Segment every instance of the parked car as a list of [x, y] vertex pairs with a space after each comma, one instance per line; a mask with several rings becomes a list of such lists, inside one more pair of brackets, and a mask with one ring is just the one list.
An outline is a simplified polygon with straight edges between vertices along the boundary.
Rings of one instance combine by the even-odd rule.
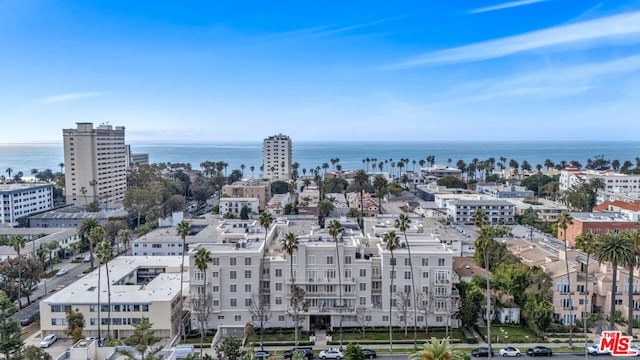
[[60, 269], [56, 274], [56, 276], [63, 276], [67, 274], [68, 273], [68, 269], [62, 268], [64, 269]]
[[298, 347], [296, 350], [296, 348], [288, 350], [284, 352], [283, 357], [286, 359], [291, 359], [293, 354], [296, 352], [300, 352], [304, 353], [305, 358], [309, 359], [313, 359], [315, 355], [314, 354], [312, 348], [308, 347]]
[[320, 352], [319, 357], [320, 359], [324, 360], [329, 359], [333, 359], [340, 360], [344, 358], [344, 356], [343, 352], [336, 348], [329, 348], [331, 349], [324, 350]]
[[264, 360], [268, 359], [271, 355], [270, 352], [266, 351], [257, 351], [253, 354], [255, 354], [255, 358], [259, 360]]
[[535, 347], [527, 349], [526, 353], [530, 356], [552, 356], [553, 354], [551, 349], [547, 347], [543, 346], [535, 346]]
[[494, 354], [492, 350], [491, 350], [487, 347], [480, 347], [473, 350], [472, 349], [471, 355], [474, 357], [489, 357], [489, 355], [490, 353], [493, 358]]
[[500, 349], [499, 354], [504, 357], [510, 356], [509, 357], [515, 356], [517, 357], [521, 356], [521, 354], [520, 350], [514, 347], [509, 346], [502, 349]]
[[32, 322], [33, 321], [29, 318], [22, 318], [20, 321], [21, 326], [27, 326], [31, 324]]
[[83, 260], [84, 263], [88, 263], [91, 262], [91, 255], [86, 255]]
[[592, 356], [603, 355], [610, 355], [610, 351], [605, 349], [606, 350], [600, 350], [599, 344], [596, 344], [589, 346], [587, 349], [588, 354]]
[[53, 334], [51, 334], [47, 336], [40, 342], [40, 348], [47, 348], [49, 347], [57, 341], [57, 337]]
[[363, 354], [365, 359], [372, 359], [377, 357], [377, 354], [375, 350], [371, 349], [362, 349]]

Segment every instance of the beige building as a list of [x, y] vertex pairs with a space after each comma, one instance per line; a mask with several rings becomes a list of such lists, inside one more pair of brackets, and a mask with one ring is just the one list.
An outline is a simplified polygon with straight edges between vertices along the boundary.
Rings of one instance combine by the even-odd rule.
[[84, 205], [93, 201], [101, 201], [117, 202], [123, 200], [126, 187], [126, 171], [128, 163], [125, 142], [125, 128], [121, 126], [101, 125], [94, 129], [93, 123], [77, 123], [77, 129], [63, 129], [65, 176], [65, 192], [67, 204], [79, 204]]
[[291, 179], [292, 165], [292, 144], [291, 140], [288, 136], [281, 134], [276, 135], [265, 138], [263, 142], [263, 178], [271, 180], [278, 180], [287, 181]]
[[253, 180], [248, 180], [246, 181], [239, 181], [232, 184], [223, 186], [222, 191], [222, 196], [230, 198], [257, 198], [259, 202], [259, 209], [265, 209], [269, 200], [271, 199], [271, 187], [269, 181]]
[[[40, 302], [40, 325], [43, 337], [51, 333], [63, 338], [67, 337], [66, 311], [77, 311], [83, 313], [86, 324], [83, 330], [85, 336], [98, 337], [98, 324], [100, 324], [100, 337], [107, 337], [107, 327], [110, 321], [112, 336], [118, 339], [133, 335], [133, 325], [139, 323], [142, 317], [150, 319], [157, 337], [173, 337], [178, 333], [180, 318], [180, 274], [181, 256], [138, 257], [134, 256], [120, 256], [109, 262], [109, 279], [111, 294], [111, 313], [109, 317], [108, 293], [107, 288], [108, 283], [104, 265], [100, 269], [102, 273], [99, 280], [98, 269], [68, 286], [54, 293]], [[188, 274], [184, 274], [184, 297], [188, 295]]]

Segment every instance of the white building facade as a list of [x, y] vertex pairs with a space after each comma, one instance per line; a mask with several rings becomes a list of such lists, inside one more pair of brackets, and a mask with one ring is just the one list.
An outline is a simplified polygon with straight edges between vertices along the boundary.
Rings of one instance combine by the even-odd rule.
[[121, 126], [100, 125], [95, 129], [92, 123], [77, 123], [77, 129], [63, 129], [65, 176], [65, 193], [68, 204], [85, 204], [96, 200], [100, 201], [104, 200], [114, 202], [119, 202], [123, 201], [126, 188], [126, 171], [128, 164], [127, 152], [125, 142], [125, 128]]
[[288, 136], [281, 134], [276, 135], [265, 138], [263, 142], [263, 178], [274, 180], [281, 180], [286, 181], [291, 178], [292, 166], [292, 144], [291, 140]]
[[19, 218], [27, 216], [34, 213], [41, 212], [52, 209], [53, 205], [53, 184], [4, 184], [0, 186], [0, 224], [7, 224], [10, 226], [17, 226]]
[[602, 179], [605, 185], [604, 192], [623, 193], [638, 193], [640, 190], [640, 175], [632, 175], [617, 173], [611, 170], [604, 171], [588, 170], [582, 170], [575, 168], [566, 168], [560, 171], [559, 188], [562, 192], [573, 187], [589, 181], [590, 179], [597, 178]]
[[515, 223], [515, 205], [507, 201], [499, 200], [453, 200], [446, 203], [447, 213], [452, 222], [462, 224], [474, 224], [474, 216], [477, 210], [483, 210], [487, 217], [491, 225], [510, 225]]
[[260, 202], [258, 198], [230, 198], [224, 197], [219, 199], [219, 213], [225, 215], [229, 213], [235, 214], [239, 216], [242, 209], [245, 205], [248, 209], [248, 213], [259, 214], [260, 212]]

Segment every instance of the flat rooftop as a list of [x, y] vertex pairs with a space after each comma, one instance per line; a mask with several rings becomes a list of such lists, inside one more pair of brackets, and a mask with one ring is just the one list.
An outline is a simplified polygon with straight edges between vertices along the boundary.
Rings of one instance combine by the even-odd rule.
[[[180, 291], [180, 276], [181, 256], [121, 256], [112, 260], [108, 265], [111, 285], [111, 300], [112, 304], [150, 303], [154, 301], [171, 301]], [[98, 268], [68, 286], [54, 293], [41, 302], [47, 303], [62, 304], [97, 304]], [[155, 269], [164, 269], [162, 273], [158, 274], [155, 278], [145, 285], [134, 284], [130, 285], [117, 285], [117, 283], [131, 277], [140, 269]], [[103, 273], [100, 280], [101, 288], [101, 303], [107, 304], [107, 281], [104, 271], [104, 267], [101, 267]], [[187, 279], [183, 288], [188, 289], [188, 269], [184, 278]]]
[[626, 215], [621, 213], [607, 212], [606, 213], [602, 212], [588, 212], [586, 213], [574, 212], [570, 214], [574, 220], [586, 222], [621, 222], [636, 223], [636, 221], [630, 220], [626, 217]]
[[53, 187], [53, 184], [43, 183], [14, 183], [10, 184], [0, 184], [0, 192], [9, 192], [23, 190], [34, 189], [46, 187]]

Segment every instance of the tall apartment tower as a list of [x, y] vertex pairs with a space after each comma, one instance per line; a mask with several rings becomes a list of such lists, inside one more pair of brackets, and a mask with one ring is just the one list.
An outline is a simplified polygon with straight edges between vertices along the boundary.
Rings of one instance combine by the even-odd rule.
[[114, 127], [103, 124], [94, 129], [93, 123], [77, 123], [77, 129], [63, 129], [65, 176], [65, 192], [67, 204], [75, 204], [84, 205], [93, 201], [107, 202], [118, 202], [123, 201], [126, 188], [126, 172], [127, 164], [125, 140], [125, 129], [122, 125]]
[[292, 163], [292, 144], [291, 140], [287, 135], [279, 134], [264, 139], [263, 144], [263, 177], [272, 180], [280, 180], [287, 181], [291, 179]]

